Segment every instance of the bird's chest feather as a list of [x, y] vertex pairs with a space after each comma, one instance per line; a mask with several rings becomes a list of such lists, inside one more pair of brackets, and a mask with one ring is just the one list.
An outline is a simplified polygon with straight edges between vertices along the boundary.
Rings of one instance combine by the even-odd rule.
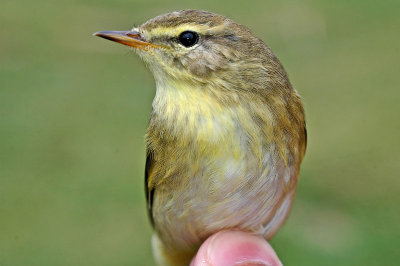
[[156, 184], [169, 183], [173, 177], [176, 185], [180, 183], [184, 185], [192, 175], [198, 175], [204, 167], [213, 168], [222, 168], [229, 164], [233, 164], [239, 161], [246, 151], [245, 134], [238, 122], [238, 109], [224, 107], [216, 100], [198, 91], [188, 91], [183, 89], [179, 90], [158, 92], [153, 102], [153, 112], [146, 138], [150, 147], [153, 151], [158, 160], [162, 160], [165, 173], [156, 176], [150, 181]]
[[[243, 128], [242, 121], [250, 123], [251, 119], [245, 110], [236, 105], [230, 106], [223, 105], [215, 96], [205, 92], [203, 88], [195, 88], [182, 84], [174, 84], [174, 88], [166, 88], [158, 89], [153, 104], [153, 111], [147, 134], [147, 140], [150, 148], [154, 151], [155, 155], [165, 163], [170, 162], [167, 168], [172, 172], [180, 171], [181, 183], [184, 184], [191, 175], [196, 175], [205, 167], [223, 169], [239, 164], [249, 154], [249, 143], [248, 135], [252, 134], [254, 138], [259, 138], [258, 132], [249, 132]], [[156, 177], [155, 183], [167, 181], [169, 174], [165, 173], [161, 181], [161, 176]]]
[[156, 226], [163, 229], [159, 236], [173, 245], [189, 246], [199, 242], [211, 232], [219, 230], [223, 227], [241, 227], [256, 230], [269, 219], [273, 208], [281, 197], [281, 191], [276, 189], [279, 185], [281, 173], [284, 169], [276, 158], [273, 146], [269, 146], [263, 142], [262, 134], [246, 111], [237, 107], [224, 107], [216, 100], [206, 95], [195, 92], [170, 91], [158, 92], [153, 103], [153, 112], [147, 135], [148, 148], [154, 153], [155, 163], [148, 181], [150, 187], [155, 189], [153, 208]]

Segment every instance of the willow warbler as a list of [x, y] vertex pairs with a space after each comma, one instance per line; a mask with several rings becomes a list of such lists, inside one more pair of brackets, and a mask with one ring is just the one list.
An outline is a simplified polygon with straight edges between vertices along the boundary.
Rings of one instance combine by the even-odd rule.
[[306, 133], [303, 106], [297, 91], [293, 88], [281, 63], [266, 44], [244, 27], [223, 16], [199, 10], [184, 10], [159, 16], [129, 31], [104, 31], [95, 33], [95, 35], [132, 47], [152, 71], [156, 82], [156, 93], [152, 105], [153, 109], [146, 136], [147, 146], [147, 156], [145, 174], [145, 187], [149, 215], [154, 228], [153, 249], [157, 262], [162, 265], [188, 265], [201, 243], [212, 234], [223, 229], [234, 229], [246, 231], [270, 239], [277, 231], [287, 216], [294, 197], [301, 163], [306, 147]]

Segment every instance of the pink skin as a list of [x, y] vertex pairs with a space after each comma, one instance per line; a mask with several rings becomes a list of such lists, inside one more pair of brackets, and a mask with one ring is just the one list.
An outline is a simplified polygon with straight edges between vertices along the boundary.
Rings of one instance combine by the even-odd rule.
[[221, 231], [211, 236], [203, 243], [194, 259], [191, 262], [190, 266], [219, 266], [242, 265], [240, 266], [255, 265], [282, 266], [282, 264], [274, 251], [267, 241], [260, 237], [239, 231]]

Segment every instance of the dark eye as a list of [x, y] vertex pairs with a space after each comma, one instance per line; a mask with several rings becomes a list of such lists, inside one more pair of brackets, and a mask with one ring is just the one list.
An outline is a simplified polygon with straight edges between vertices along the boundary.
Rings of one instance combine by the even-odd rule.
[[199, 36], [196, 32], [188, 31], [184, 31], [179, 35], [178, 40], [182, 45], [186, 47], [190, 47], [194, 45], [198, 42], [199, 38]]

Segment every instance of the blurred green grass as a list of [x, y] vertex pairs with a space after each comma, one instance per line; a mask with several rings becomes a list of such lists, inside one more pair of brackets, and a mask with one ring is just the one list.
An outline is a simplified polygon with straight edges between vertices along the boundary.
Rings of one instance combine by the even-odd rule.
[[296, 198], [290, 217], [272, 242], [285, 265], [396, 265], [400, 257], [398, 250], [400, 242], [400, 204], [399, 152], [400, 120], [398, 72], [400, 68], [399, 2], [393, 1], [256, 1], [243, 5], [242, 1], [132, 1], [124, 0], [44, 1], [2, 0], [0, 7], [0, 265], [153, 265], [150, 246], [151, 229], [147, 220], [143, 193], [144, 149], [143, 137], [150, 112], [154, 88], [152, 77], [138, 59], [124, 47], [92, 37], [93, 32], [101, 30], [126, 30], [162, 13], [187, 8], [205, 9], [226, 15], [247, 26], [270, 45], [286, 67], [293, 83], [305, 99], [309, 137], [309, 143]]

